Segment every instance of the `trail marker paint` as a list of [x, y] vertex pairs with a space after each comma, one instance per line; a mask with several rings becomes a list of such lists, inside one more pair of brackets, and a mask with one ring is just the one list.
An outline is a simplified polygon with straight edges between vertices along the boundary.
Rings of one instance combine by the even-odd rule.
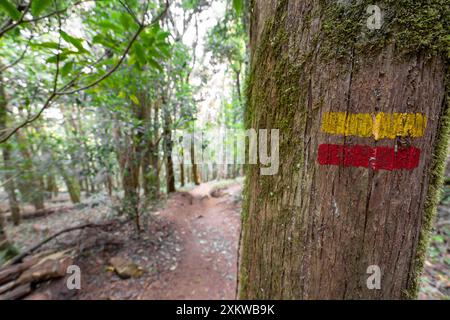
[[337, 135], [367, 137], [373, 137], [377, 140], [385, 138], [394, 139], [398, 136], [403, 137], [420, 137], [424, 135], [427, 123], [427, 117], [419, 113], [378, 113], [374, 115], [367, 113], [328, 112], [325, 112], [322, 118], [322, 131], [330, 134]]
[[318, 151], [318, 160], [320, 165], [336, 165], [348, 167], [361, 167], [370, 168], [374, 170], [396, 170], [403, 169], [412, 170], [418, 166], [420, 158], [420, 149], [412, 147], [395, 150], [395, 148], [387, 147], [373, 147], [362, 145], [355, 145], [349, 146], [330, 144], [320, 144]]

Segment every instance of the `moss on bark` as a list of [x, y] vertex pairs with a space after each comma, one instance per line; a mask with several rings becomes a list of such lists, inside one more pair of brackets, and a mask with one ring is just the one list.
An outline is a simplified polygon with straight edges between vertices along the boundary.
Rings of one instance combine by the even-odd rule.
[[432, 158], [431, 168], [429, 174], [430, 180], [425, 205], [422, 225], [419, 242], [415, 257], [415, 266], [414, 274], [412, 278], [412, 282], [405, 294], [405, 298], [416, 298], [419, 292], [420, 284], [420, 277], [423, 271], [425, 261], [435, 218], [437, 211], [437, 207], [442, 197], [442, 193], [444, 181], [445, 168], [447, 163], [450, 134], [450, 79], [449, 68], [447, 68], [446, 93], [442, 108], [442, 112], [436, 141]]
[[[307, 74], [314, 68], [315, 59], [320, 59], [319, 63], [346, 64], [356, 56], [366, 58], [375, 56], [388, 46], [394, 48], [394, 58], [407, 60], [411, 57], [419, 56], [431, 59], [441, 59], [448, 68], [449, 39], [449, 2], [444, 0], [427, 1], [422, 3], [409, 0], [394, 1], [386, 0], [377, 3], [384, 12], [384, 23], [380, 30], [369, 30], [366, 26], [368, 15], [365, 8], [373, 1], [355, 1], [347, 5], [337, 5], [335, 1], [320, 1], [320, 5], [304, 15], [301, 28], [306, 29], [319, 22], [319, 31], [312, 34], [312, 44], [299, 55], [291, 45], [293, 35], [286, 30], [292, 29], [292, 21], [287, 21], [288, 8], [292, 3], [288, 0], [281, 0], [277, 2], [276, 10], [270, 14], [266, 21], [257, 21], [259, 25], [264, 24], [258, 44], [253, 44], [252, 62], [246, 90], [247, 97], [245, 122], [247, 128], [261, 129], [267, 126], [280, 129], [280, 155], [294, 152], [291, 138], [295, 135], [294, 124], [301, 128], [305, 128], [312, 117], [316, 117], [323, 104], [323, 100], [317, 99], [309, 106], [309, 91]], [[258, 166], [246, 167], [246, 181], [244, 189], [243, 222], [243, 251], [240, 272], [240, 299], [267, 297], [267, 293], [259, 292], [256, 286], [250, 285], [248, 281], [252, 281], [248, 270], [255, 261], [246, 245], [256, 238], [251, 236], [251, 232], [266, 232], [265, 228], [289, 220], [292, 215], [289, 208], [282, 207], [273, 221], [264, 221], [267, 217], [259, 219], [262, 229], [249, 231], [249, 219], [282, 195], [282, 190], [277, 189], [277, 180], [273, 177], [258, 177]], [[413, 275], [408, 278], [410, 282], [404, 296], [410, 298], [416, 295], [433, 219], [435, 214], [441, 188], [447, 148], [450, 123], [448, 101], [448, 80], [446, 89], [447, 97], [443, 106], [428, 176], [429, 182], [422, 220], [422, 227], [417, 249], [412, 263]], [[284, 270], [273, 270], [269, 273], [272, 275], [270, 288], [282, 287], [279, 277]], [[300, 151], [294, 170], [300, 171], [304, 170], [304, 153]], [[267, 275], [264, 265], [260, 265], [256, 277]], [[292, 288], [290, 293], [284, 292], [282, 297], [296, 297]], [[302, 246], [293, 239], [292, 246]], [[252, 189], [256, 186], [250, 181], [258, 181], [257, 189]], [[252, 250], [260, 250], [257, 244]], [[277, 264], [270, 260], [271, 267]], [[252, 290], [250, 296], [247, 290]], [[305, 147], [300, 145], [296, 149]]]

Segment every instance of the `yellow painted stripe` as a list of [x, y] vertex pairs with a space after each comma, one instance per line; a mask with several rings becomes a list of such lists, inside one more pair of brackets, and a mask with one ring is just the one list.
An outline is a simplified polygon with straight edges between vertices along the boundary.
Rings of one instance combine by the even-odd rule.
[[393, 139], [398, 136], [405, 137], [420, 137], [424, 135], [427, 123], [427, 117], [419, 113], [378, 113], [374, 115], [367, 113], [327, 112], [323, 114], [322, 123], [322, 131], [329, 134], [350, 136], [369, 137], [373, 136], [377, 140], [385, 138]]

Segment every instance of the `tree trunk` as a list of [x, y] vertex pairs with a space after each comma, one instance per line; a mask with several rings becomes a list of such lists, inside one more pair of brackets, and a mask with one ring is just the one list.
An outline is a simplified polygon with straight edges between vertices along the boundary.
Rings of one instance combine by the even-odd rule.
[[145, 143], [146, 147], [142, 161], [142, 172], [144, 193], [147, 199], [156, 199], [158, 196], [160, 186], [159, 177], [159, 161], [158, 157], [159, 153], [159, 112], [160, 100], [157, 100], [153, 105], [153, 118], [149, 109], [145, 116], [148, 124], [146, 136], [147, 141]]
[[9, 205], [10, 207], [11, 215], [14, 225], [19, 225], [21, 221], [20, 208], [19, 204], [17, 200], [15, 184], [13, 176], [8, 172], [12, 169], [11, 162], [11, 152], [9, 143], [4, 143], [3, 148], [3, 157], [5, 169], [4, 180], [5, 178], [4, 186], [6, 193], [7, 191]]
[[4, 213], [0, 213], [0, 251], [2, 251], [8, 247], [9, 245], [5, 230], [5, 220], [3, 214]]
[[132, 142], [129, 143], [131, 144], [128, 154], [127, 152], [127, 157], [122, 178], [124, 194], [123, 205], [123, 211], [132, 218], [134, 219], [136, 228], [138, 232], [140, 231], [139, 198], [139, 191], [140, 187], [139, 182], [139, 174], [140, 162], [138, 158], [138, 154], [133, 146]]
[[59, 169], [67, 188], [71, 201], [71, 202], [75, 204], [80, 202], [80, 192], [81, 194], [80, 186], [77, 179], [73, 176], [72, 176], [67, 172], [63, 166], [60, 166]]
[[160, 163], [158, 155], [158, 152], [156, 152], [156, 153], [152, 155], [152, 166], [153, 174], [155, 181], [154, 185], [155, 183], [156, 196], [159, 197], [160, 190], [161, 186], [160, 177]]
[[185, 186], [185, 175], [184, 164], [182, 160], [180, 163], [180, 184], [182, 187]]
[[[15, 183], [13, 175], [9, 172], [14, 168], [11, 162], [11, 146], [9, 143], [5, 142], [2, 147], [3, 147], [3, 154], [4, 170], [5, 171], [4, 178], [4, 188], [8, 196], [8, 200], [12, 217], [13, 222], [15, 225], [19, 225], [21, 220], [19, 202], [18, 204], [16, 193]], [[0, 131], [7, 128], [8, 117], [7, 102], [2, 75], [0, 74]], [[0, 69], [2, 68], [2, 64], [0, 62]], [[1, 235], [0, 237], [0, 243], [2, 242]]]
[[22, 188], [21, 188], [24, 193], [24, 197], [30, 201], [34, 206], [36, 210], [42, 210], [45, 208], [44, 201], [44, 189], [41, 185], [41, 177], [39, 177], [39, 173], [37, 173], [34, 165], [31, 151], [30, 151], [27, 139], [23, 135], [19, 130], [16, 134], [20, 152], [22, 156], [23, 160], [23, 164], [21, 169], [25, 173], [21, 175], [24, 180], [22, 182]]
[[157, 154], [154, 156], [155, 150], [155, 146], [149, 146], [144, 155], [142, 162], [142, 177], [144, 193], [147, 199], [155, 199], [159, 190], [158, 158]]
[[154, 180], [155, 192], [156, 197], [159, 197], [160, 189], [160, 179], [159, 174], [160, 170], [159, 151], [159, 144], [160, 136], [159, 132], [160, 128], [160, 113], [159, 115], [162, 99], [158, 99], [154, 104], [153, 121], [153, 129], [154, 139], [152, 143], [153, 149], [151, 155], [151, 160], [153, 175]]
[[105, 184], [107, 189], [108, 195], [111, 198], [113, 194], [114, 185], [113, 182], [113, 178], [111, 174], [107, 171], [106, 174], [106, 179]]
[[212, 167], [212, 180], [217, 180], [218, 178], [218, 173], [219, 167], [216, 162], [213, 162]]
[[241, 83], [240, 79], [241, 75], [241, 68], [240, 68], [236, 70], [235, 71], [235, 78], [236, 76], [235, 83], [236, 91], [239, 104], [240, 108], [242, 105], [242, 100], [241, 87]]
[[192, 179], [191, 167], [189, 166], [187, 166], [186, 169], [186, 183], [190, 184]]
[[167, 193], [171, 193], [176, 191], [175, 186], [175, 179], [173, 163], [172, 154], [173, 144], [171, 131], [172, 129], [172, 125], [171, 116], [167, 110], [164, 113], [164, 139], [163, 137], [164, 145], [165, 162], [166, 168], [166, 183]]
[[190, 150], [192, 169], [192, 178], [195, 185], [200, 185], [201, 183], [201, 179], [200, 175], [199, 168], [198, 164], [195, 163], [195, 144], [194, 137], [192, 142], [191, 140], [191, 150]]
[[[280, 129], [280, 166], [277, 174], [262, 176], [261, 165], [247, 166], [240, 275], [240, 297], [246, 299], [388, 299], [412, 298], [416, 295], [431, 225], [438, 200], [446, 154], [449, 122], [448, 83], [445, 78], [448, 64], [444, 56], [448, 49], [445, 44], [445, 14], [440, 14], [444, 1], [437, 4], [421, 4], [381, 1], [386, 20], [382, 30], [368, 30], [366, 7], [362, 1], [338, 4], [334, 1], [254, 0], [252, 9], [251, 34], [252, 61], [246, 115], [246, 128]], [[381, 272], [380, 287], [373, 287], [372, 273], [379, 267]], [[420, 41], [417, 37], [431, 37]]]
[[59, 196], [58, 195], [58, 185], [57, 185], [55, 176], [53, 170], [46, 176], [46, 192], [48, 193], [48, 197], [50, 198]]

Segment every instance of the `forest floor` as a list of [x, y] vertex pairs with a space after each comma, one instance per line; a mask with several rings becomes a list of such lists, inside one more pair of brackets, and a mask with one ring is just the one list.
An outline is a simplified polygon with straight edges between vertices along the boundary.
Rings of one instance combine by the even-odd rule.
[[[74, 263], [80, 267], [82, 275], [81, 290], [67, 290], [66, 278], [40, 284], [27, 299], [231, 299], [235, 299], [237, 266], [237, 247], [239, 235], [242, 179], [207, 183], [171, 195], [161, 205], [150, 210], [143, 220], [143, 229], [139, 237], [132, 223], [117, 223], [108, 230], [88, 229], [63, 235], [43, 246], [40, 250], [74, 250]], [[69, 211], [63, 210], [44, 217], [27, 219], [18, 227], [9, 226], [7, 231], [10, 237], [21, 250], [31, 246], [49, 235], [71, 226], [89, 222], [101, 223], [116, 218], [117, 214], [106, 195], [97, 195], [86, 199]], [[419, 299], [450, 299], [450, 260], [449, 249], [450, 190], [447, 188], [446, 196], [440, 208], [422, 280]], [[67, 197], [62, 196], [47, 207], [65, 207], [69, 206]]]
[[[66, 286], [66, 278], [41, 284], [27, 299], [223, 299], [234, 299], [236, 290], [237, 258], [237, 246], [240, 225], [241, 179], [200, 185], [187, 192], [178, 192], [171, 195], [160, 210], [156, 210], [144, 217], [143, 230], [138, 238], [132, 223], [118, 224], [106, 232], [94, 229], [73, 232], [63, 235], [43, 246], [41, 250], [62, 250], [75, 247], [76, 255], [73, 262], [80, 267], [82, 275], [81, 290], [68, 290]], [[8, 234], [21, 250], [31, 246], [49, 235], [71, 226], [89, 222], [98, 223], [111, 220], [115, 214], [108, 205], [99, 200], [104, 198], [99, 196], [68, 212], [55, 213], [46, 217], [25, 220], [19, 227], [9, 227]], [[124, 274], [118, 273], [114, 267], [118, 262], [126, 265]]]

